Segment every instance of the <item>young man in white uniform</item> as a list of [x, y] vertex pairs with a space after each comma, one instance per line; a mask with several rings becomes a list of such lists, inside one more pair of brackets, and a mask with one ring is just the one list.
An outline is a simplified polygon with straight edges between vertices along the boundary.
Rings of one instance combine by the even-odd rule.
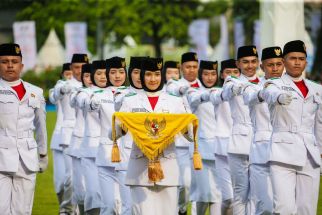
[[4, 215], [19, 214], [26, 214], [30, 215], [32, 210], [33, 200], [36, 178], [36, 173], [45, 171], [48, 163], [45, 101], [42, 89], [21, 80], [20, 76], [23, 68], [21, 51], [19, 45], [15, 44], [1, 44], [0, 49], [0, 143], [0, 213]]
[[273, 208], [273, 198], [269, 167], [268, 158], [270, 140], [272, 131], [272, 127], [270, 123], [270, 116], [267, 103], [261, 98], [259, 96], [259, 92], [264, 87], [266, 80], [273, 78], [278, 78], [282, 75], [284, 68], [282, 51], [280, 47], [270, 47], [263, 49], [261, 60], [262, 62], [261, 67], [265, 73], [265, 76], [261, 78], [259, 84], [249, 84], [244, 91], [244, 102], [249, 106], [251, 118], [254, 130], [254, 136], [250, 152], [250, 177], [251, 201], [253, 202], [256, 215], [263, 214], [272, 214]]
[[256, 75], [256, 70], [259, 64], [257, 50], [255, 46], [241, 46], [238, 50], [236, 66], [240, 69], [241, 73], [240, 78], [232, 77], [228, 77], [225, 81], [222, 94], [222, 98], [226, 101], [229, 101], [233, 121], [232, 134], [232, 140], [229, 145], [228, 150], [228, 158], [231, 171], [234, 193], [233, 211], [234, 215], [241, 214], [250, 214], [249, 189], [249, 157], [250, 147], [253, 137], [253, 130], [248, 106], [244, 104], [243, 95], [243, 87], [252, 82], [258, 82], [259, 80]]
[[[168, 80], [167, 82], [166, 91], [172, 94], [183, 97], [185, 106], [188, 112], [191, 112], [187, 99], [185, 94], [190, 87], [199, 88], [201, 84], [197, 77], [198, 77], [198, 69], [199, 67], [197, 54], [193, 52], [188, 52], [181, 55], [181, 64], [182, 78], [178, 80]], [[180, 177], [179, 198], [178, 202], [179, 206], [179, 214], [186, 214], [189, 201], [190, 197], [191, 175], [191, 162], [191, 157], [189, 153], [189, 148], [192, 144], [184, 138], [182, 137], [176, 141], [176, 153], [177, 153], [180, 170]], [[195, 214], [196, 209], [195, 207], [195, 203], [192, 203], [192, 214]]]
[[283, 49], [284, 63], [286, 72], [281, 78], [268, 81], [265, 85], [262, 96], [268, 104], [271, 116], [271, 121], [273, 129], [269, 153], [270, 168], [273, 192], [273, 214], [306, 214], [311, 215], [316, 214], [319, 190], [321, 151], [321, 142], [316, 141], [321, 139], [321, 104], [322, 86], [303, 78], [302, 75], [307, 63], [306, 58], [306, 48], [304, 43], [299, 40], [287, 42]]

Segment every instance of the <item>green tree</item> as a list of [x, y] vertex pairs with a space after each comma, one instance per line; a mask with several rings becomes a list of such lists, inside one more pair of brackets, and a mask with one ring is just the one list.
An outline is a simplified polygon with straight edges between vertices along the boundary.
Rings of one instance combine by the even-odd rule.
[[178, 45], [187, 44], [188, 40], [187, 29], [192, 20], [198, 18], [208, 18], [224, 11], [227, 7], [227, 2], [219, 1], [204, 3], [197, 1], [175, 0], [164, 0], [160, 1], [148, 0], [120, 0], [116, 1], [108, 0], [104, 1], [90, 0], [68, 0], [70, 1], [58, 0], [53, 1], [45, 0], [37, 0], [20, 12], [17, 17], [20, 20], [36, 20], [36, 25], [38, 42], [38, 47], [44, 42], [51, 28], [55, 28], [61, 40], [64, 41], [64, 23], [71, 21], [83, 21], [88, 23], [88, 46], [90, 51], [95, 53], [97, 48], [101, 47], [105, 40], [111, 41], [116, 45], [125, 44], [124, 39], [127, 35], [131, 35], [138, 44], [145, 43], [149, 43], [153, 45], [156, 56], [161, 56], [161, 44], [167, 39], [174, 38]]

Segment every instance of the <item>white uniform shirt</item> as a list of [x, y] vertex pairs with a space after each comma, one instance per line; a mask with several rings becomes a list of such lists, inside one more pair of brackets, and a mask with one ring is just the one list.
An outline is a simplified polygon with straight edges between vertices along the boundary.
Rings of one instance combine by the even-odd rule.
[[[170, 95], [162, 91], [159, 96], [158, 102], [153, 110], [145, 93], [142, 93], [126, 97], [123, 102], [120, 112], [134, 112], [169, 113], [186, 113], [182, 98]], [[148, 179], [148, 160], [143, 154], [139, 148], [133, 142], [127, 173], [126, 184], [131, 185], [150, 186], [154, 186], [154, 183], [150, 183]], [[171, 144], [168, 148], [165, 149], [160, 157], [161, 166], [164, 173], [165, 178], [156, 184], [163, 186], [179, 186], [179, 169], [176, 157], [175, 149], [175, 145]]]
[[230, 106], [228, 101], [226, 101], [222, 100], [221, 94], [222, 92], [222, 88], [215, 88], [215, 89], [211, 91], [210, 98], [210, 100], [214, 106], [214, 110], [217, 124], [214, 134], [217, 138], [216, 137], [217, 141], [215, 145], [215, 153], [219, 155], [227, 156], [228, 147], [231, 141], [232, 127], [233, 122], [231, 116]]
[[268, 159], [269, 142], [271, 137], [272, 131], [272, 127], [270, 121], [270, 115], [266, 101], [259, 101], [258, 93], [263, 87], [266, 81], [265, 78], [261, 78], [259, 84], [250, 84], [245, 88], [243, 96], [245, 104], [249, 106], [251, 119], [253, 124], [254, 134], [253, 143], [251, 144], [250, 159], [250, 163], [258, 163], [263, 164], [267, 163]]
[[51, 148], [49, 149], [62, 151], [62, 149], [60, 145], [61, 139], [61, 128], [63, 121], [63, 115], [61, 101], [54, 98], [54, 90], [53, 88], [49, 90], [49, 101], [56, 106], [56, 122], [54, 130], [52, 136], [50, 147]]
[[[75, 124], [76, 120], [76, 113], [75, 109], [71, 107], [70, 102], [71, 104], [71, 98], [70, 96], [73, 91], [77, 91], [78, 89], [82, 87], [82, 83], [73, 78], [70, 80], [65, 81], [59, 80], [57, 83], [54, 88], [54, 98], [57, 100], [61, 100], [63, 116], [62, 130], [65, 128], [73, 128]], [[72, 91], [70, 93], [64, 94], [62, 93], [62, 89], [65, 85], [69, 85], [72, 87]], [[62, 137], [62, 143], [60, 144], [67, 145], [67, 147], [70, 143], [70, 137], [64, 136], [64, 131]], [[68, 131], [65, 135], [70, 135]]]
[[[321, 128], [321, 120], [315, 120], [319, 117], [318, 112], [322, 102], [321, 96], [322, 94], [322, 87], [314, 82], [304, 79], [305, 84], [308, 89], [308, 95], [304, 98], [301, 92], [289, 75], [284, 74], [281, 78], [267, 81], [263, 95], [266, 102], [268, 103], [271, 117], [271, 122], [273, 129], [270, 148], [269, 160], [299, 166], [305, 166], [307, 159], [307, 152], [309, 152], [315, 163], [319, 165], [320, 163], [320, 147], [317, 145], [322, 143], [315, 140], [321, 140], [322, 131], [317, 131], [317, 129]], [[283, 93], [288, 93], [292, 95], [292, 102], [288, 105], [280, 105], [278, 102], [278, 97]]]
[[[26, 91], [24, 96], [20, 102], [16, 92], [10, 87], [6, 81], [0, 79], [0, 171], [5, 172], [17, 172], [20, 160], [20, 158], [29, 170], [34, 172], [39, 171], [39, 167], [38, 154], [47, 154], [47, 140], [46, 121], [45, 100], [43, 96], [43, 90], [40, 88], [26, 82], [22, 82]], [[34, 132], [35, 130], [36, 142], [34, 138]]]
[[243, 95], [241, 94], [233, 97], [232, 89], [233, 85], [238, 84], [247, 84], [248, 80], [245, 76], [241, 75], [239, 78], [235, 78], [231, 77], [226, 78], [223, 88], [222, 96], [223, 100], [228, 101], [231, 109], [231, 115], [233, 120], [232, 133], [232, 141], [231, 141], [228, 149], [228, 153], [249, 155], [251, 142], [252, 142], [253, 130], [248, 106], [244, 104]]
[[214, 132], [217, 128], [217, 125], [215, 113], [213, 105], [210, 101], [202, 101], [201, 95], [203, 91], [209, 91], [212, 89], [201, 88], [197, 89], [191, 89], [187, 94], [187, 98], [191, 108], [192, 112], [197, 116], [199, 120], [198, 137], [198, 151], [201, 153], [202, 159], [211, 160], [215, 160], [215, 137]]

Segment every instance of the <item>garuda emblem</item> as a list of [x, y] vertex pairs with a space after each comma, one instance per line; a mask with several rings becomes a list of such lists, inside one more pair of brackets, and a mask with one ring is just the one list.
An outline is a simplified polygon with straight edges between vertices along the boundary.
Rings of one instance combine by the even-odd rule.
[[152, 138], [155, 139], [159, 138], [162, 134], [160, 133], [165, 129], [166, 125], [166, 121], [164, 117], [160, 122], [156, 119], [152, 119], [151, 121], [148, 117], [145, 120], [144, 125], [147, 131], [148, 131], [147, 135]]

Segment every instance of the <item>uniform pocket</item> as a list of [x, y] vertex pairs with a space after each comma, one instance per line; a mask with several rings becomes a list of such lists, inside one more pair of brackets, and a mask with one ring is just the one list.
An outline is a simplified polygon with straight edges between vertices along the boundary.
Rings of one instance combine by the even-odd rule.
[[12, 113], [15, 109], [15, 98], [12, 97], [14, 96], [5, 95], [7, 96], [1, 96], [0, 99], [0, 113], [5, 114]]
[[250, 129], [248, 127], [241, 125], [235, 125], [237, 126], [233, 126], [232, 133], [232, 134], [236, 134], [246, 136], [250, 134]]
[[38, 147], [38, 146], [35, 140], [33, 139], [29, 139], [28, 141], [27, 139], [28, 149], [31, 150]]
[[285, 133], [283, 132], [284, 133], [273, 134], [272, 138], [272, 142], [275, 143], [282, 143], [293, 144], [295, 141], [294, 135], [290, 133], [286, 132]]

